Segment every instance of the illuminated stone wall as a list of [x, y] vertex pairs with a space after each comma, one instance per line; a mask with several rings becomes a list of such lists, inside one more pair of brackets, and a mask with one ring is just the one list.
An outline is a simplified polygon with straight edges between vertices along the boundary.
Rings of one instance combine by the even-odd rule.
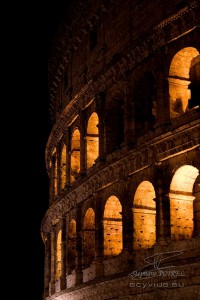
[[87, 134], [86, 138], [87, 142], [87, 148], [86, 152], [87, 158], [87, 168], [90, 168], [95, 162], [99, 155], [99, 134], [98, 125], [99, 123], [98, 116], [94, 111], [90, 117], [88, 121], [87, 130]]
[[[89, 0], [74, 2], [55, 39], [49, 66], [50, 95], [51, 99], [50, 107], [53, 125], [46, 149], [46, 164], [50, 182], [50, 205], [42, 221], [41, 231], [45, 246], [45, 264], [44, 299], [52, 300], [105, 299], [175, 299], [178, 295], [184, 299], [196, 299], [200, 296], [198, 287], [200, 272], [199, 258], [200, 240], [200, 189], [199, 185], [200, 157], [199, 65], [200, 59], [199, 29], [197, 25], [199, 18], [199, 3], [195, 1], [188, 1], [189, 6], [182, 0], [152, 1]], [[181, 253], [175, 258], [170, 257], [168, 266], [174, 265], [175, 271], [188, 272], [183, 278], [159, 277], [132, 281], [128, 274], [145, 266], [144, 259], [158, 255], [154, 268], [159, 265], [163, 253], [174, 253], [175, 250]], [[153, 286], [140, 286], [145, 283], [153, 283]]]
[[148, 248], [154, 245], [156, 240], [156, 225], [155, 221], [156, 216], [155, 201], [155, 193], [154, 188], [151, 183], [147, 181], [143, 181], [138, 187], [135, 194], [134, 199], [133, 207], [134, 229], [133, 233], [134, 243], [134, 249]]

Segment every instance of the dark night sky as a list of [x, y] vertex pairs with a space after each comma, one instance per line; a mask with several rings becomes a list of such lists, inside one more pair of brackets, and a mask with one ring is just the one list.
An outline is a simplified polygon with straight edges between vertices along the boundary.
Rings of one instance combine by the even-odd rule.
[[[27, 184], [27, 192], [29, 196], [25, 198], [24, 202], [31, 214], [27, 213], [27, 227], [30, 223], [31, 237], [31, 278], [31, 286], [29, 289], [31, 292], [29, 300], [42, 300], [43, 284], [44, 246], [40, 234], [40, 228], [42, 219], [48, 207], [49, 184], [45, 164], [45, 148], [51, 128], [49, 109], [48, 80], [48, 59], [52, 40], [59, 23], [62, 19], [70, 1], [66, 0], [51, 0], [47, 5], [44, 11], [44, 16], [39, 13], [35, 15], [34, 24], [31, 28], [32, 38], [30, 43], [31, 53], [33, 60], [30, 65], [27, 77], [30, 77], [30, 80], [25, 79], [28, 83], [27, 89], [29, 94], [27, 110], [29, 111], [26, 123], [30, 130], [29, 138], [24, 141], [24, 146], [30, 139], [29, 152], [31, 155], [31, 165], [26, 163], [26, 155], [24, 154], [25, 171], [28, 175], [24, 179]], [[27, 272], [30, 274], [30, 268]]]

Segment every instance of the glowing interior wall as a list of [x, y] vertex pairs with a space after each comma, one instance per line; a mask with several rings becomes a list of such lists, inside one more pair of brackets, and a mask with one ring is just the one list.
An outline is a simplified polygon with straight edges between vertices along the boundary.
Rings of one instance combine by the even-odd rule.
[[99, 155], [99, 134], [98, 127], [99, 121], [98, 116], [96, 113], [92, 113], [88, 121], [87, 132], [86, 140], [87, 146], [87, 168], [90, 168], [95, 162]]
[[177, 53], [176, 54], [172, 60], [170, 67], [169, 74], [169, 86], [170, 108], [170, 114], [171, 118], [177, 117], [185, 112], [188, 106], [188, 101], [191, 97], [191, 94], [189, 89], [188, 88], [189, 83], [190, 85], [189, 76], [190, 68], [192, 59], [198, 55], [200, 53], [194, 48], [190, 47], [186, 47], [181, 50]]
[[133, 210], [134, 228], [133, 237], [134, 245], [134, 249], [148, 248], [152, 247], [155, 243], [156, 239], [156, 207], [154, 199], [155, 199], [155, 193], [153, 185], [148, 181], [143, 181], [138, 187], [135, 194], [134, 199]]
[[63, 145], [61, 155], [61, 189], [64, 189], [66, 184], [66, 145]]
[[92, 208], [89, 208], [86, 213], [84, 218], [83, 229], [83, 263], [84, 267], [88, 267], [94, 260], [95, 254], [95, 216], [94, 212]]
[[170, 207], [171, 229], [171, 239], [174, 240], [188, 239], [192, 237], [194, 228], [193, 215], [194, 217], [193, 210], [193, 202], [195, 198], [193, 194], [193, 189], [194, 183], [199, 173], [198, 169], [190, 165], [186, 165], [179, 168], [174, 175], [171, 182], [169, 195], [170, 199]]
[[56, 258], [56, 279], [60, 278], [61, 274], [61, 229], [58, 233], [57, 237]]
[[77, 129], [75, 129], [72, 135], [71, 142], [71, 182], [74, 182], [75, 178], [78, 174], [80, 171], [80, 131]]
[[104, 255], [107, 256], [115, 256], [121, 253], [123, 247], [122, 234], [122, 208], [121, 204], [119, 200], [116, 196], [111, 196], [107, 201], [105, 206], [104, 213], [104, 219], [103, 223], [104, 227]]
[[73, 219], [72, 219], [69, 224], [68, 234], [67, 245], [67, 256], [68, 274], [69, 274], [75, 269], [76, 263], [76, 221]]

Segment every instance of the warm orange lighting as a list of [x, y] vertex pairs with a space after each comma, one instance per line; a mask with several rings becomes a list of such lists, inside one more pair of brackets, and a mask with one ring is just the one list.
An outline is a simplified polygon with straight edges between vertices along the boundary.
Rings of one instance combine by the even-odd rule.
[[179, 168], [174, 175], [170, 187], [170, 191], [169, 195], [170, 199], [170, 207], [171, 229], [171, 236], [172, 240], [176, 240], [192, 238], [193, 234], [194, 226], [193, 218], [194, 214], [193, 209], [193, 202], [195, 198], [193, 192], [193, 187], [196, 179], [199, 173], [198, 169], [190, 165], [186, 165]]
[[61, 229], [58, 233], [57, 238], [56, 256], [56, 279], [60, 278], [61, 274]]
[[116, 196], [111, 196], [107, 201], [105, 206], [104, 213], [104, 222], [103, 220], [104, 228], [104, 255], [113, 256], [115, 256], [121, 253], [123, 247], [122, 236], [122, 208], [121, 204], [119, 200]]
[[84, 218], [83, 229], [83, 262], [84, 268], [89, 266], [92, 262], [94, 260], [95, 254], [95, 216], [94, 212], [92, 208], [89, 208], [86, 213]]
[[200, 53], [194, 48], [190, 47], [186, 47], [181, 50], [177, 53], [176, 54], [172, 60], [170, 67], [169, 74], [169, 84], [170, 106], [170, 114], [171, 118], [177, 117], [178, 115], [182, 114], [186, 111], [188, 104], [188, 100], [191, 98], [190, 91], [188, 88], [189, 83], [190, 85], [189, 76], [190, 68], [192, 59], [198, 55]]
[[66, 145], [63, 145], [61, 155], [61, 189], [64, 189], [66, 184]]
[[156, 207], [154, 199], [155, 197], [155, 193], [153, 185], [148, 181], [143, 181], [138, 187], [135, 194], [134, 199], [133, 209], [134, 229], [133, 237], [134, 243], [134, 249], [149, 248], [153, 246], [156, 240], [156, 223], [155, 225], [156, 217]]
[[88, 121], [87, 132], [86, 140], [87, 144], [87, 168], [90, 168], [95, 162], [99, 155], [99, 138], [98, 133], [99, 135], [98, 129], [98, 125], [99, 121], [98, 116], [94, 111], [90, 117]]
[[71, 182], [74, 182], [75, 178], [78, 174], [80, 171], [80, 131], [77, 129], [75, 129], [72, 135], [71, 144]]

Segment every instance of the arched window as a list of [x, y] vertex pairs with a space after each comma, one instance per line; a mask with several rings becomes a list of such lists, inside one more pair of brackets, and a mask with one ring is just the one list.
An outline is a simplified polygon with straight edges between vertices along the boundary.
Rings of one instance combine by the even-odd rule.
[[84, 218], [83, 229], [83, 264], [84, 268], [88, 267], [94, 260], [95, 256], [95, 216], [94, 212], [92, 208], [89, 208], [86, 213]]
[[119, 148], [124, 141], [124, 98], [122, 92], [118, 91], [119, 92], [116, 92], [108, 98], [106, 109], [106, 114], [105, 118], [106, 126], [106, 153], [109, 154]]
[[56, 256], [56, 279], [60, 278], [61, 274], [61, 229], [58, 233], [57, 238]]
[[64, 189], [66, 184], [66, 145], [63, 145], [61, 153], [61, 189]]
[[[196, 168], [190, 165], [184, 165], [177, 170], [174, 175], [171, 182], [169, 195], [170, 199], [170, 212], [171, 234], [171, 239], [173, 240], [190, 239], [193, 235], [194, 227], [193, 216], [194, 218], [193, 204], [195, 198], [194, 196], [193, 189], [196, 178], [197, 179], [199, 172]], [[197, 206], [195, 209], [199, 209], [199, 202], [196, 202]], [[197, 215], [199, 214], [196, 210], [195, 213]]]
[[195, 48], [191, 47], [186, 47], [176, 53], [172, 60], [169, 71], [169, 86], [170, 108], [170, 117], [173, 118], [178, 116], [184, 113], [188, 108], [188, 102], [191, 97], [190, 91], [188, 87], [190, 83], [189, 77], [191, 64], [192, 60], [200, 53]]
[[149, 130], [152, 130], [155, 123], [157, 111], [156, 110], [156, 103], [155, 99], [156, 91], [156, 84], [155, 79], [152, 73], [150, 72], [146, 72], [138, 82], [135, 89], [134, 98], [134, 111], [135, 129], [136, 135], [139, 136]]
[[76, 221], [73, 219], [72, 219], [69, 224], [68, 234], [67, 245], [67, 258], [68, 274], [69, 274], [75, 269], [76, 263]]
[[104, 227], [104, 255], [107, 256], [115, 256], [121, 253], [123, 247], [122, 232], [122, 208], [121, 204], [119, 200], [116, 196], [111, 196], [107, 201], [104, 210], [104, 219], [103, 223]]
[[138, 187], [135, 194], [134, 199], [133, 209], [134, 229], [133, 237], [134, 243], [134, 249], [149, 248], [153, 246], [156, 240], [156, 205], [154, 200], [155, 198], [155, 191], [153, 185], [148, 181], [143, 181]]
[[80, 131], [77, 129], [75, 129], [72, 135], [71, 142], [71, 182], [74, 182], [75, 178], [78, 174], [80, 171]]
[[99, 121], [98, 116], [94, 111], [90, 117], [88, 121], [87, 130], [86, 142], [87, 144], [87, 168], [90, 168], [95, 162], [99, 155], [99, 134], [98, 127]]

